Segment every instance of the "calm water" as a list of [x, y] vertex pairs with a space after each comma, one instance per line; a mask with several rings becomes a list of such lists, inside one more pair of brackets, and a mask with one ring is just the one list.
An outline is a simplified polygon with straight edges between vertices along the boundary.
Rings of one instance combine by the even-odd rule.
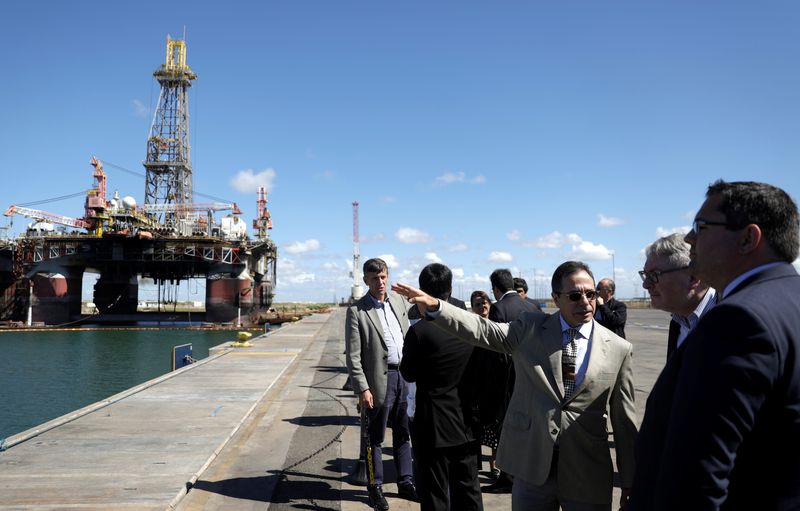
[[109, 330], [34, 332], [0, 332], [0, 440], [162, 375], [172, 370], [172, 347], [189, 343], [193, 344], [193, 357], [199, 359], [207, 357], [209, 348], [236, 338], [237, 331], [157, 330]]

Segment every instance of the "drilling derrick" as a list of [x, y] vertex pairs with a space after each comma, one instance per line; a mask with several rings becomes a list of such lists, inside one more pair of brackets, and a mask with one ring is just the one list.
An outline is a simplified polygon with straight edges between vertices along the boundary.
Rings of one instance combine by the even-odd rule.
[[[189, 129], [188, 90], [197, 76], [186, 63], [186, 46], [184, 40], [173, 40], [167, 36], [166, 62], [153, 73], [161, 87], [157, 108], [154, 115], [147, 143], [147, 156], [144, 164], [146, 175], [144, 205], [175, 204], [193, 204], [192, 171], [188, 133]], [[179, 210], [154, 213], [154, 218], [166, 227], [175, 227], [182, 214]]]

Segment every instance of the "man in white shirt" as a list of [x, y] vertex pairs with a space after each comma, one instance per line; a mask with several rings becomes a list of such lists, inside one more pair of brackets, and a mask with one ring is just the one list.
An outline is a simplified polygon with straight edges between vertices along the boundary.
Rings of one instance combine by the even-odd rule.
[[642, 285], [650, 294], [653, 307], [673, 314], [669, 327], [667, 354], [667, 360], [683, 342], [702, 316], [706, 314], [716, 303], [716, 291], [699, 279], [689, 270], [690, 258], [690, 245], [684, 241], [684, 235], [675, 233], [658, 239], [645, 249], [646, 261], [643, 270], [638, 272], [643, 281]]

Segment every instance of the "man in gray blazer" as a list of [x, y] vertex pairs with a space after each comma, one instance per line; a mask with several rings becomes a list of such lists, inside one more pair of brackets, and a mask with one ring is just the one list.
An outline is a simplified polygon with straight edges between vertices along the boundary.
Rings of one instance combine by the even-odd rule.
[[514, 476], [511, 507], [516, 511], [539, 510], [556, 511], [560, 505], [564, 511], [611, 510], [613, 469], [608, 440], [608, 418], [612, 423], [622, 494], [621, 508], [627, 505], [634, 472], [634, 444], [636, 433], [631, 344], [600, 325], [593, 319], [597, 293], [592, 273], [584, 262], [568, 261], [557, 268], [552, 279], [552, 296], [560, 312], [546, 317], [535, 314], [527, 314], [509, 324], [495, 323], [459, 310], [407, 285], [397, 284], [392, 288], [425, 311], [427, 318], [435, 317], [432, 323], [471, 344], [511, 354], [516, 367], [516, 386], [505, 419], [497, 457], [498, 466]]
[[399, 372], [404, 337], [409, 328], [408, 311], [410, 305], [401, 297], [389, 292], [387, 264], [382, 259], [374, 258], [366, 261], [363, 266], [364, 281], [368, 288], [368, 293], [348, 309], [346, 320], [346, 360], [352, 386], [359, 399], [359, 405], [367, 411], [369, 422], [369, 440], [372, 447], [372, 459], [374, 470], [374, 482], [368, 486], [370, 504], [374, 509], [385, 511], [390, 509], [382, 489], [383, 477], [382, 445], [388, 420], [392, 421], [392, 435], [395, 465], [397, 470], [399, 496], [411, 500], [418, 500], [412, 477], [412, 461], [407, 409], [407, 386]]

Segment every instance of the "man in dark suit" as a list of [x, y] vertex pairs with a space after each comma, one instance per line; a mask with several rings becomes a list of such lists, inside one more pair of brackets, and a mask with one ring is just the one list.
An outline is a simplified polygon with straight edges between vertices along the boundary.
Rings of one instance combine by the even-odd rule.
[[672, 313], [672, 317], [669, 326], [667, 350], [667, 361], [683, 342], [702, 317], [716, 304], [716, 291], [698, 278], [689, 270], [690, 258], [690, 245], [684, 241], [684, 234], [674, 233], [658, 239], [645, 249], [646, 261], [643, 270], [638, 272], [643, 281], [642, 285], [650, 294], [652, 307]]
[[418, 500], [412, 477], [412, 463], [407, 408], [407, 386], [399, 372], [404, 337], [409, 327], [407, 302], [388, 290], [388, 267], [382, 259], [374, 258], [365, 262], [363, 266], [364, 281], [368, 288], [368, 293], [348, 309], [346, 320], [346, 360], [353, 389], [359, 399], [359, 405], [367, 410], [369, 421], [369, 439], [373, 454], [374, 480], [368, 487], [370, 504], [375, 509], [385, 511], [390, 508], [383, 494], [383, 473], [382, 446], [388, 421], [391, 419], [394, 456], [398, 480], [398, 492], [401, 497], [411, 500]]
[[597, 285], [597, 309], [595, 319], [602, 325], [624, 339], [625, 335], [624, 329], [627, 318], [627, 305], [615, 299], [615, 283], [612, 279], [604, 278], [599, 281]]
[[719, 291], [721, 300], [698, 324], [681, 348], [669, 359], [649, 398], [637, 448], [638, 468], [651, 466], [650, 477], [637, 472], [632, 504], [634, 510], [690, 509], [757, 510], [799, 509], [800, 501], [800, 336], [800, 277], [791, 263], [798, 258], [800, 225], [796, 203], [783, 190], [763, 183], [717, 181], [708, 188], [706, 199], [695, 218], [691, 232], [684, 238], [691, 246], [691, 271]]
[[[414, 324], [406, 334], [400, 371], [406, 380], [417, 384], [416, 409], [412, 434], [420, 498], [421, 511], [446, 511], [450, 510], [483, 511], [482, 500], [478, 479], [480, 448], [479, 442], [478, 391], [477, 368], [473, 356], [473, 348], [425, 321], [421, 321]], [[419, 277], [420, 288], [432, 296], [448, 301], [452, 288], [452, 274], [448, 267], [438, 262], [424, 267]]]
[[[506, 354], [483, 350], [478, 356], [482, 359], [482, 368], [481, 372], [486, 383], [483, 387], [481, 401], [481, 414], [483, 423], [492, 423], [494, 432], [499, 440], [506, 411], [513, 394], [515, 375], [512, 357]], [[533, 312], [543, 315], [535, 305], [523, 299], [516, 291], [512, 274], [509, 269], [496, 269], [490, 276], [490, 281], [496, 302], [491, 305], [488, 320], [500, 323], [508, 323], [519, 319], [523, 314]], [[512, 488], [511, 478], [505, 472], [501, 471], [496, 481], [482, 488], [484, 493], [510, 493]]]
[[533, 299], [528, 296], [528, 286], [526, 280], [520, 277], [514, 277], [513, 280], [515, 290], [520, 296], [524, 300], [532, 304], [540, 310], [543, 309], [543, 304], [541, 301]]

